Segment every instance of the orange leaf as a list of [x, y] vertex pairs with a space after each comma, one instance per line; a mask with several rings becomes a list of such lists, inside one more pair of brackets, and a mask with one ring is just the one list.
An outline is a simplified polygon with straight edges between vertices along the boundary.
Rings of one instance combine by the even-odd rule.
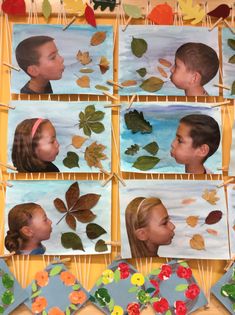
[[185, 205], [189, 205], [195, 202], [197, 200], [193, 198], [186, 198], [188, 199], [183, 199], [181, 203]]
[[164, 69], [163, 68], [158, 66], [157, 69], [161, 75], [162, 76], [166, 78], [168, 77], [168, 76]]
[[90, 78], [87, 76], [83, 76], [79, 78], [76, 80], [77, 85], [78, 85], [83, 88], [89, 88], [90, 86]]
[[109, 64], [110, 64], [108, 60], [105, 56], [101, 56], [101, 58], [99, 64], [101, 73], [104, 74], [109, 68]]
[[79, 149], [87, 139], [87, 138], [76, 135], [75, 134], [72, 138], [72, 145], [77, 149]]
[[218, 236], [219, 233], [217, 233], [219, 232], [213, 229], [206, 229], [207, 232], [212, 235], [217, 236]]
[[127, 80], [125, 81], [124, 81], [120, 84], [123, 86], [127, 86], [125, 87], [137, 85], [137, 81], [133, 80]]
[[150, 20], [155, 24], [160, 25], [172, 25], [173, 23], [173, 18], [174, 16], [173, 11], [171, 6], [166, 3], [164, 4], [159, 4], [155, 6], [147, 17]]
[[73, 212], [73, 214], [76, 218], [76, 219], [82, 223], [87, 223], [93, 221], [96, 217], [96, 216], [91, 210], [87, 209], [86, 209], [81, 211], [81, 210]]
[[172, 66], [172, 63], [169, 61], [165, 59], [161, 58], [158, 60], [161, 65], [169, 68]]
[[106, 37], [106, 32], [100, 31], [98, 32], [97, 32], [94, 34], [93, 35], [90, 41], [90, 43], [92, 46], [96, 46], [99, 45], [105, 41]]
[[77, 57], [77, 61], [78, 59], [82, 65], [86, 65], [90, 63], [92, 60], [90, 56], [89, 57], [89, 52], [87, 51], [88, 52], [83, 52], [79, 50], [76, 57]]
[[194, 227], [198, 224], [199, 216], [189, 216], [186, 218], [186, 222], [189, 226]]
[[200, 250], [204, 250], [205, 248], [205, 244], [203, 236], [199, 234], [195, 234], [195, 236], [194, 234], [190, 241], [190, 245], [192, 249]]
[[77, 181], [70, 186], [66, 192], [65, 196], [68, 208], [70, 211], [79, 198], [80, 194], [80, 190]]
[[54, 201], [54, 205], [59, 212], [64, 213], [68, 210], [67, 209], [64, 203], [60, 198], [56, 198]]

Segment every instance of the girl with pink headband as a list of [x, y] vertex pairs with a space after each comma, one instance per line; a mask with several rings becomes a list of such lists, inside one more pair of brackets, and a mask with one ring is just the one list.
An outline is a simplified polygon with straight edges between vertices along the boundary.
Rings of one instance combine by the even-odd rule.
[[54, 127], [51, 122], [47, 119], [39, 118], [34, 118], [30, 119], [27, 119], [18, 124], [15, 131], [13, 146], [12, 151], [12, 162], [19, 172], [59, 172], [59, 169], [52, 163], [56, 158], [59, 152], [59, 144], [56, 138], [56, 132]]

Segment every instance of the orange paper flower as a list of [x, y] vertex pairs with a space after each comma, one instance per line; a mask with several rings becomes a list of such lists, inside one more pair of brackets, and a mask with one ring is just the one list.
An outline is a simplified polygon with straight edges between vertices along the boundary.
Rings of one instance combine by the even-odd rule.
[[67, 286], [71, 286], [75, 284], [76, 279], [74, 275], [67, 271], [63, 271], [62, 273], [61, 271], [60, 277], [61, 281]]
[[58, 307], [53, 307], [49, 310], [48, 315], [64, 315], [65, 313]]
[[40, 287], [43, 287], [47, 285], [49, 281], [48, 273], [45, 271], [39, 271], [41, 272], [37, 272], [35, 276], [35, 279], [37, 283]]
[[37, 297], [33, 303], [32, 304], [32, 312], [35, 314], [41, 313], [47, 306], [47, 301], [45, 297]]
[[69, 296], [69, 299], [71, 303], [76, 304], [82, 304], [87, 298], [86, 293], [85, 295], [84, 291], [80, 290], [78, 291], [72, 291]]

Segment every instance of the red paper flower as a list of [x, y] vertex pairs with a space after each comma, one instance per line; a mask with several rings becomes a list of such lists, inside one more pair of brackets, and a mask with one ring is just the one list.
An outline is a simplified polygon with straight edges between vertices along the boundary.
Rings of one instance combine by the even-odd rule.
[[166, 264], [164, 264], [163, 266], [162, 264], [161, 271], [158, 275], [158, 278], [161, 280], [165, 280], [169, 279], [172, 273], [172, 270], [170, 266]]
[[155, 287], [155, 291], [153, 295], [154, 296], [158, 294], [160, 290], [159, 287], [159, 285], [157, 281], [153, 279], [150, 279], [150, 283]]
[[190, 286], [189, 284], [187, 291], [185, 291], [185, 296], [190, 299], [192, 300], [196, 298], [199, 294], [200, 293], [200, 289], [197, 284], [191, 284]]
[[133, 303], [129, 303], [127, 306], [127, 311], [128, 315], [140, 315], [140, 305], [138, 303], [134, 302]]
[[180, 265], [177, 270], [177, 273], [178, 277], [182, 278], [187, 279], [191, 278], [192, 274], [192, 272], [191, 268], [187, 268]]
[[153, 307], [155, 311], [162, 314], [166, 312], [169, 308], [169, 304], [167, 300], [164, 298], [162, 298], [158, 301], [153, 303]]
[[118, 266], [119, 271], [120, 269], [120, 278], [122, 279], [124, 279], [128, 278], [128, 277], [130, 273], [129, 267], [128, 264], [124, 263], [120, 263]]
[[23, 0], [5, 0], [2, 4], [2, 11], [7, 14], [12, 15], [26, 15], [26, 8], [25, 1]]
[[175, 314], [178, 315], [186, 315], [187, 313], [187, 308], [184, 302], [182, 301], [176, 301], [175, 304]]

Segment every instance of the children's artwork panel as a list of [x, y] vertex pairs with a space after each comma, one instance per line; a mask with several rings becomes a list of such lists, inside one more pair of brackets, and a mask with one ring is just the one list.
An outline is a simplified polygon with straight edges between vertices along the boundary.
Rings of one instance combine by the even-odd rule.
[[[14, 24], [13, 35], [12, 63], [17, 65], [15, 53], [17, 47], [19, 43], [28, 38], [35, 36], [49, 36], [53, 38], [55, 47], [50, 55], [51, 51], [45, 50], [47, 63], [43, 63], [44, 61], [40, 60], [43, 69], [39, 68], [38, 72], [33, 72], [35, 69], [30, 72], [31, 77], [23, 70], [12, 72], [11, 85], [11, 92], [19, 94], [23, 86], [29, 81], [32, 76], [35, 79], [40, 78], [49, 81], [52, 88], [51, 92], [44, 91], [45, 94], [49, 93], [60, 94], [93, 94], [102, 95], [102, 90], [109, 90], [112, 94], [112, 88], [106, 84], [106, 80], [112, 80], [113, 76], [113, 31], [112, 26], [100, 25], [95, 28], [88, 25], [72, 25], [63, 32], [63, 25], [47, 25]], [[37, 46], [46, 50], [48, 46], [38, 46], [38, 43]], [[28, 91], [21, 93], [35, 94]], [[56, 62], [49, 65], [49, 62]], [[42, 56], [42, 51], [40, 50]]]
[[[227, 212], [224, 189], [216, 188], [222, 181], [194, 180], [128, 180], [125, 187], [120, 187], [121, 234], [122, 250], [122, 258], [146, 256], [172, 257], [179, 258], [218, 259], [229, 259], [229, 246], [227, 220]], [[155, 206], [154, 212], [149, 209]], [[138, 225], [138, 220], [142, 220], [140, 225]], [[148, 224], [152, 221], [154, 225]], [[140, 251], [138, 245], [142, 248]]]
[[230, 154], [230, 159], [229, 172], [229, 176], [234, 176], [235, 174], [235, 122], [234, 122], [232, 130], [232, 140]]
[[[219, 57], [218, 40], [218, 31], [215, 29], [209, 33], [208, 28], [201, 27], [181, 26], [138, 25], [130, 25], [124, 32], [119, 28], [119, 82], [125, 86], [119, 90], [119, 94], [124, 95], [136, 94], [139, 95], [147, 95], [151, 94], [160, 95], [172, 95], [176, 96], [181, 95], [185, 95], [183, 86], [184, 82], [183, 80], [178, 89], [171, 81], [171, 71], [175, 63], [175, 54], [178, 48], [182, 45], [190, 42], [201, 43], [211, 47]], [[213, 85], [219, 83], [219, 72], [204, 86], [205, 90], [204, 94], [208, 94], [214, 96], [219, 96], [219, 89]], [[182, 74], [180, 79], [185, 78], [185, 74]], [[197, 96], [194, 92], [192, 95]]]
[[235, 75], [234, 77], [235, 69], [235, 37], [234, 35], [229, 28], [223, 28], [222, 31], [222, 42], [223, 64], [223, 84], [224, 86], [230, 88], [228, 89], [223, 89], [223, 94], [224, 98], [230, 98], [234, 99], [235, 97]]
[[26, 291], [22, 289], [22, 288], [10, 271], [7, 265], [3, 259], [0, 259], [0, 296], [1, 300], [0, 305], [0, 313], [6, 315], [13, 311], [15, 309], [21, 304], [28, 298], [28, 295]]
[[230, 247], [232, 255], [235, 253], [235, 185], [229, 185], [227, 188], [228, 201], [228, 205], [229, 225], [230, 243]]
[[[81, 255], [110, 253], [110, 248], [104, 243], [111, 240], [111, 187], [110, 183], [103, 188], [100, 181], [89, 181], [84, 180], [78, 181], [62, 181], [58, 180], [54, 181], [37, 181], [12, 181], [13, 186], [6, 193], [5, 222], [5, 242], [7, 231], [15, 234], [11, 237], [19, 237], [19, 228], [20, 234], [27, 237], [32, 231], [30, 240], [35, 241], [33, 245], [27, 240], [22, 247], [18, 244], [15, 251], [20, 254], [40, 254], [44, 253], [48, 255]], [[27, 222], [23, 221], [25, 211], [27, 216], [31, 216], [34, 221]], [[42, 227], [45, 225], [45, 231], [41, 232], [40, 228], [40, 224], [43, 219]], [[25, 204], [34, 203], [26, 208]], [[6, 248], [5, 248], [5, 253], [11, 250]], [[9, 216], [10, 210], [14, 207], [14, 209]], [[13, 225], [17, 219], [17, 226]], [[37, 226], [37, 230], [32, 224]]]
[[[172, 152], [177, 150], [172, 148], [173, 142], [176, 138], [177, 130], [180, 124], [181, 119], [189, 115], [200, 115], [197, 123], [200, 123], [199, 119], [201, 119], [202, 125], [206, 128], [207, 123], [204, 122], [204, 115], [210, 116], [210, 123], [217, 123], [221, 131], [221, 112], [219, 108], [213, 108], [203, 103], [189, 103], [185, 104], [181, 103], [171, 103], [167, 102], [163, 104], [157, 103], [137, 103], [129, 110], [122, 108], [120, 118], [120, 133], [121, 167], [122, 171], [130, 172], [159, 173], [186, 173], [185, 164], [189, 164], [187, 155], [193, 156], [195, 151], [193, 147], [189, 150], [192, 152], [187, 153], [185, 148], [178, 146], [177, 154]], [[217, 169], [221, 168], [222, 160], [222, 142], [221, 140], [217, 151], [207, 159], [205, 163], [200, 162], [205, 173], [212, 173], [221, 174], [221, 170]], [[204, 136], [202, 142], [206, 141], [209, 146], [214, 146], [215, 141], [219, 142], [219, 139], [211, 139], [217, 134], [209, 129], [204, 132]], [[180, 163], [175, 162], [180, 159]], [[186, 131], [181, 134], [185, 135]], [[191, 125], [191, 128], [196, 127]]]
[[[94, 172], [99, 172], [101, 167], [109, 172], [111, 169], [111, 109], [104, 108], [105, 102], [75, 102], [35, 101], [13, 101], [11, 105], [15, 106], [15, 110], [9, 113], [8, 126], [8, 161], [16, 167], [19, 172], [85, 172], [89, 173]], [[49, 122], [45, 123], [46, 118]], [[41, 121], [37, 119], [44, 119]]]

